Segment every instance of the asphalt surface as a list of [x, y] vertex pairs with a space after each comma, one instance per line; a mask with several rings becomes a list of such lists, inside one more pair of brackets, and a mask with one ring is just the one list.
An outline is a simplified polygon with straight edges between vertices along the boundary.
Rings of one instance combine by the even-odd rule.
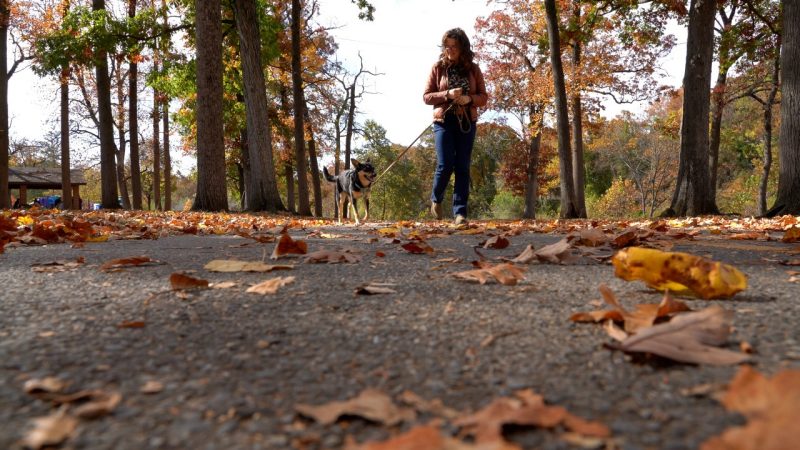
[[[614, 277], [611, 264], [526, 265], [525, 279], [515, 286], [472, 283], [454, 278], [451, 273], [468, 269], [477, 255], [472, 248], [487, 235], [450, 235], [429, 240], [435, 254], [412, 254], [372, 233], [377, 224], [360, 227], [325, 227], [326, 236], [308, 237], [309, 230], [290, 230], [294, 237], [307, 240], [310, 250], [352, 248], [364, 258], [357, 264], [303, 264], [299, 258], [283, 258], [278, 262], [296, 264], [293, 271], [267, 273], [211, 273], [202, 267], [212, 259], [264, 260], [275, 246], [232, 236], [179, 236], [150, 240], [116, 240], [73, 248], [68, 244], [8, 248], [0, 257], [0, 448], [18, 448], [31, 419], [54, 412], [53, 405], [23, 392], [25, 380], [53, 376], [69, 382], [68, 390], [96, 389], [120, 391], [123, 401], [106, 417], [80, 423], [77, 432], [61, 446], [76, 449], [225, 449], [342, 448], [349, 435], [357, 442], [387, 438], [431, 417], [392, 427], [351, 418], [326, 427], [297, 415], [294, 408], [297, 403], [321, 404], [353, 397], [366, 388], [380, 388], [395, 397], [406, 389], [460, 411], [475, 411], [497, 398], [527, 387], [580, 416], [608, 424], [618, 447], [626, 449], [690, 449], [744, 419], [728, 412], [699, 385], [722, 386], [731, 379], [737, 368], [676, 364], [653, 358], [641, 360], [603, 347], [611, 341], [599, 325], [570, 323], [571, 313], [595, 309], [589, 302], [599, 300], [598, 285], [606, 282], [626, 304], [657, 303], [662, 295]], [[797, 331], [799, 282], [790, 282], [786, 266], [779, 265], [797, 245], [777, 242], [677, 241], [675, 248], [733, 264], [749, 276], [749, 288], [728, 301], [685, 300], [695, 310], [715, 303], [735, 311], [735, 329], [728, 348], [737, 349], [742, 340], [754, 347], [757, 370], [771, 374], [783, 368], [800, 366], [800, 344]], [[509, 437], [524, 448], [574, 448], [551, 430], [527, 429], [514, 431]], [[531, 242], [537, 247], [560, 240], [561, 235], [524, 233], [511, 238], [510, 248], [480, 251], [489, 258], [518, 255]], [[214, 282], [235, 281], [235, 287], [179, 293], [170, 289], [169, 276], [178, 271]], [[271, 296], [245, 293], [248, 286], [276, 276], [295, 276], [295, 281]], [[98, 270], [106, 260], [143, 255], [162, 262], [113, 272]], [[35, 273], [32, 264], [81, 258], [86, 262], [73, 270], [56, 273]], [[354, 295], [356, 287], [369, 282], [393, 283], [397, 293], [371, 296]], [[163, 391], [146, 395], [140, 390], [149, 380], [163, 384]], [[143, 328], [122, 328], [125, 322], [143, 322]]]

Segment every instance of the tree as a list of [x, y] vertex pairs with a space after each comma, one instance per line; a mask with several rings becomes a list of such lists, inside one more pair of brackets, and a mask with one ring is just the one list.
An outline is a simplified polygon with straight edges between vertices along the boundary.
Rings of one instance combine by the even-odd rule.
[[[142, 209], [142, 197], [141, 174], [139, 149], [138, 104], [138, 54], [131, 54], [129, 60], [129, 106], [128, 110], [129, 124], [130, 148], [131, 185], [132, 191], [132, 208], [138, 210]], [[128, 0], [128, 17], [132, 19], [136, 17], [136, 12], [137, 0]]]
[[800, 67], [796, 64], [800, 59], [800, 4], [794, 0], [783, 0], [783, 43], [781, 53], [781, 59], [786, 62], [781, 68], [782, 89], [780, 141], [779, 152], [779, 168], [778, 191], [775, 204], [768, 214], [770, 215], [783, 214], [800, 215]]
[[291, 36], [292, 44], [291, 48], [292, 86], [293, 99], [295, 163], [298, 176], [298, 208], [297, 213], [304, 216], [311, 216], [309, 199], [305, 145], [305, 136], [303, 102], [303, 89], [300, 32], [301, 26], [301, 0], [292, 0], [291, 13]]
[[573, 172], [572, 167], [569, 128], [569, 120], [567, 112], [567, 102], [563, 68], [561, 58], [561, 52], [557, 13], [555, 0], [545, 0], [544, 2], [550, 51], [550, 56], [555, 94], [555, 103], [557, 124], [558, 146], [561, 182], [560, 181], [561, 196], [560, 218], [575, 218], [579, 216], [579, 212], [575, 200], [574, 185], [572, 179]]
[[234, 0], [233, 5], [240, 45], [244, 86], [244, 99], [246, 107], [247, 133], [247, 153], [250, 171], [247, 184], [246, 207], [252, 211], [272, 211], [283, 210], [283, 205], [278, 192], [273, 160], [271, 126], [264, 126], [269, 123], [266, 90], [261, 60], [261, 43], [255, 0]]
[[670, 207], [665, 211], [665, 215], [676, 215], [680, 216], [718, 213], [715, 200], [711, 195], [711, 187], [708, 152], [709, 135], [708, 131], [710, 100], [710, 80], [713, 49], [713, 26], [716, 9], [716, 0], [691, 0], [689, 15], [686, 62], [683, 83], [684, 92], [683, 115], [681, 126], [681, 142], [677, 182]]
[[225, 177], [225, 162], [223, 132], [223, 108], [221, 4], [219, 0], [195, 0], [196, 16], [197, 76], [197, 192], [192, 209], [213, 211], [228, 210]]

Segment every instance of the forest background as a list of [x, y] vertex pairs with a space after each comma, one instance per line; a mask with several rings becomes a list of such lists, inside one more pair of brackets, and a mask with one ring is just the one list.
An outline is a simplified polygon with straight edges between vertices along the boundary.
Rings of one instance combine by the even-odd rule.
[[[8, 80], [28, 66], [40, 77], [61, 81], [60, 99], [68, 106], [52, 113], [59, 126], [37, 139], [21, 138], [8, 143], [9, 166], [61, 167], [66, 144], [72, 167], [84, 169], [89, 184], [82, 194], [88, 203], [118, 200], [121, 207], [139, 209], [187, 209], [197, 202], [198, 165], [173, 169], [172, 154], [191, 161], [198, 151], [197, 67], [200, 47], [194, 34], [195, 4], [184, 1], [8, 1]], [[404, 151], [409, 142], [391, 142], [383, 120], [425, 125], [425, 116], [366, 115], [360, 111], [369, 98], [381, 98], [381, 69], [365, 59], [345, 65], [338, 57], [336, 33], [319, 2], [253, 1], [267, 114], [249, 126], [247, 110], [247, 36], [240, 2], [222, 2], [219, 9], [223, 67], [224, 155], [225, 205], [232, 209], [284, 209], [306, 215], [333, 216], [330, 184], [319, 181], [320, 164], [347, 167], [351, 158], [370, 159], [381, 172]], [[651, 217], [668, 207], [678, 178], [683, 89], [659, 85], [660, 64], [685, 35], [689, 12], [684, 2], [647, 2], [558, 0], [560, 45], [571, 126], [572, 164], [582, 163], [583, 214], [592, 217]], [[552, 217], [561, 213], [563, 155], [559, 155], [553, 75], [545, 9], [537, 2], [513, 0], [488, 3], [487, 14], [476, 19], [471, 35], [492, 99], [480, 122], [473, 157], [470, 215], [485, 218]], [[778, 177], [773, 161], [780, 124], [780, 3], [776, 1], [732, 0], [717, 3], [713, 53], [717, 68], [711, 94], [709, 157], [713, 194], [720, 212], [748, 215], [763, 214], [774, 200]], [[372, 193], [372, 218], [384, 220], [424, 217], [435, 160], [430, 129], [379, 182]], [[268, 161], [279, 199], [272, 208], [258, 208], [247, 204], [248, 183], [256, 179], [249, 142], [268, 142]], [[380, 14], [382, 4], [339, 0], [339, 8], [365, 20]], [[601, 111], [609, 103], [646, 105], [639, 114], [626, 112], [609, 119]], [[109, 112], [105, 114], [100, 72], [101, 60], [107, 62]], [[360, 40], [402, 43], [402, 35], [360, 36]], [[113, 197], [102, 173], [113, 165]], [[451, 8], [469, 11], [475, 2], [455, 2]], [[421, 92], [423, 82], [405, 80]], [[435, 40], [427, 53], [436, 56]], [[398, 108], [389, 100], [384, 109]]]

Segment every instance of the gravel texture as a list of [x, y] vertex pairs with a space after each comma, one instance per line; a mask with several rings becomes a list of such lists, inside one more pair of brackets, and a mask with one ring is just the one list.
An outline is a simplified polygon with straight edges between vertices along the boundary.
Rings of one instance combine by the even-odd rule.
[[[326, 427], [295, 415], [296, 403], [320, 404], [350, 398], [371, 386], [395, 396], [407, 389], [461, 411], [474, 411], [497, 398], [527, 387], [580, 416], [607, 423], [622, 449], [695, 449], [706, 439], [744, 421], [708, 396], [687, 396], [680, 391], [707, 383], [725, 385], [737, 367], [693, 366], [632, 357], [603, 347], [611, 341], [599, 325], [570, 323], [571, 313], [595, 309], [589, 302], [599, 299], [598, 284], [607, 283], [625, 304], [660, 301], [661, 294], [615, 278], [610, 264], [556, 265], [530, 264], [524, 281], [515, 286], [483, 285], [455, 279], [450, 273], [469, 269], [476, 255], [472, 247], [487, 237], [454, 235], [429, 241], [437, 251], [433, 256], [411, 254], [368, 233], [376, 224], [360, 227], [328, 227], [323, 231], [342, 235], [335, 239], [308, 238], [310, 250], [352, 247], [363, 253], [359, 264], [304, 264], [296, 257], [279, 261], [297, 264], [293, 271], [266, 273], [211, 273], [202, 268], [211, 259], [262, 260], [274, 247], [237, 237], [183, 236], [141, 241], [113, 241], [76, 248], [65, 245], [7, 248], [0, 263], [0, 448], [17, 448], [30, 419], [50, 413], [54, 406], [25, 394], [22, 384], [29, 379], [54, 375], [70, 383], [68, 391], [93, 388], [120, 391], [124, 399], [110, 416], [80, 423], [79, 432], [63, 446], [76, 449], [232, 449], [341, 448], [350, 435], [358, 442], [388, 437], [414, 424], [392, 428], [353, 418]], [[749, 276], [749, 289], [728, 301], [686, 300], [696, 310], [715, 302], [737, 312], [730, 349], [747, 340], [758, 352], [753, 356], [759, 370], [768, 373], [800, 365], [800, 344], [797, 332], [799, 283], [789, 281], [788, 268], [775, 263], [797, 244], [749, 242], [732, 245], [682, 241], [675, 248], [733, 264]], [[196, 291], [183, 298], [169, 290], [169, 274], [181, 271], [213, 282], [237, 281], [235, 288]], [[515, 431], [510, 437], [525, 448], [571, 449], [554, 431], [536, 429]], [[480, 250], [489, 257], [518, 255], [529, 242], [538, 247], [561, 239], [558, 235], [521, 234], [504, 250]], [[164, 263], [102, 273], [97, 267], [110, 259], [144, 255]], [[273, 295], [247, 294], [245, 287], [275, 276], [296, 276], [296, 280]], [[75, 270], [58, 273], [35, 273], [31, 264], [84, 257], [86, 263]], [[397, 294], [356, 296], [353, 289], [367, 282], [396, 283]], [[164, 384], [163, 392], [143, 395], [139, 389], [151, 379]], [[119, 328], [125, 321], [144, 321], [144, 328]], [[291, 230], [294, 237], [305, 239], [309, 230]], [[449, 256], [462, 259], [457, 263], [435, 261]], [[496, 337], [490, 345], [480, 346], [488, 336]]]

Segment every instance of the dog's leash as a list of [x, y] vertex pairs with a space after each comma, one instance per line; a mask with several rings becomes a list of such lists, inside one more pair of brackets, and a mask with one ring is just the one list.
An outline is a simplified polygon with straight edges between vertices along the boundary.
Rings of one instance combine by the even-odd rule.
[[[399, 161], [404, 155], [425, 133], [429, 129], [431, 125], [429, 123], [422, 131], [414, 140], [411, 144], [404, 149], [398, 156], [379, 176], [375, 178], [371, 184], [372, 185], [374, 184], [393, 167], [393, 165]], [[456, 105], [452, 102], [445, 111], [445, 114]], [[459, 125], [461, 125], [460, 120], [459, 121]], [[463, 132], [463, 126], [462, 129]]]

